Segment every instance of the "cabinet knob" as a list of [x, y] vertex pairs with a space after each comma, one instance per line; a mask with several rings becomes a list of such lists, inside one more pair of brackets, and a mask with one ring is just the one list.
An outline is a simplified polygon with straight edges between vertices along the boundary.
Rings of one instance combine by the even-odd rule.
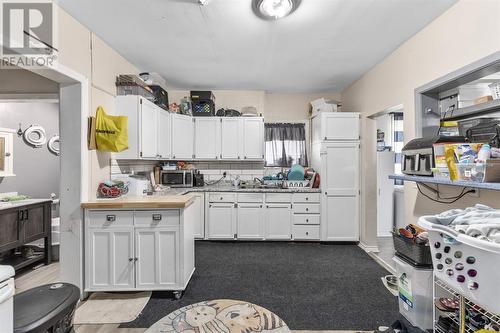
[[135, 257], [134, 260], [134, 261], [138, 261], [139, 258]]
[[310, 220], [306, 219], [306, 223], [310, 222], [308, 221]]
[[307, 209], [306, 207], [306, 211], [309, 211], [308, 207]]
[[11, 153], [10, 152], [6, 152], [5, 155], [6, 157], [10, 157], [11, 155]]
[[307, 233], [306, 231], [306, 235], [309, 235], [308, 231]]
[[220, 200], [223, 200], [223, 197], [220, 197]]
[[307, 202], [309, 198], [308, 197], [304, 198], [306, 199]]
[[129, 258], [129, 262], [132, 262], [134, 259], [135, 258]]
[[106, 221], [109, 222], [114, 222], [116, 219], [116, 215], [106, 215]]

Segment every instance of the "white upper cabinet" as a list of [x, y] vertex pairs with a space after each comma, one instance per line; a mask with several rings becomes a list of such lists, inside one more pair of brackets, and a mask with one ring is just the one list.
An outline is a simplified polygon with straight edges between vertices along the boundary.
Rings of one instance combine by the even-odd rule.
[[115, 115], [128, 116], [128, 144], [129, 148], [122, 152], [113, 154], [116, 159], [150, 159], [169, 158], [171, 149], [171, 136], [170, 113], [144, 98], [139, 96], [128, 95], [126, 96], [116, 96], [116, 110]]
[[172, 126], [172, 159], [192, 159], [194, 154], [194, 125], [193, 117], [189, 116], [176, 114], [171, 114]]
[[360, 139], [360, 117], [359, 113], [349, 112], [323, 112], [313, 118], [312, 122], [313, 140], [314, 142], [321, 141], [355, 141]]
[[241, 157], [240, 152], [242, 144], [241, 143], [242, 136], [241, 133], [241, 119], [228, 117], [229, 118], [221, 118], [221, 150], [220, 159], [240, 159]]
[[242, 151], [243, 159], [263, 160], [264, 156], [264, 123], [263, 118], [259, 117], [251, 117], [247, 118], [241, 118], [242, 124], [242, 136], [243, 134], [242, 145], [243, 149]]
[[158, 158], [158, 153], [157, 149], [158, 145], [157, 132], [157, 106], [151, 103], [142, 102], [140, 112], [140, 130], [141, 134], [140, 139], [140, 147], [141, 157], [146, 158]]
[[171, 118], [170, 114], [166, 111], [161, 111], [161, 109], [158, 113], [157, 132], [157, 145], [158, 157], [163, 159], [171, 157], [171, 147], [172, 141], [171, 134]]
[[217, 117], [198, 117], [194, 119], [195, 135], [194, 154], [196, 159], [219, 159], [220, 155], [220, 149], [221, 135], [220, 131], [221, 119]]

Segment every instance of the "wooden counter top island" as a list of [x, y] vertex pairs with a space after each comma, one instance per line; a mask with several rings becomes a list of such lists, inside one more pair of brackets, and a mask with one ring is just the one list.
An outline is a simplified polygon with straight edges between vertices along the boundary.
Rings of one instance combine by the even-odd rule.
[[194, 196], [189, 194], [184, 195], [151, 196], [127, 196], [115, 199], [98, 199], [91, 201], [82, 203], [81, 207], [85, 209], [183, 209], [189, 206], [194, 201]]

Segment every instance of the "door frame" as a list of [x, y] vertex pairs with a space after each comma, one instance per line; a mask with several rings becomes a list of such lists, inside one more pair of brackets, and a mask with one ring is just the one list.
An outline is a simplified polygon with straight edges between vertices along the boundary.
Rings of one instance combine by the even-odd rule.
[[[89, 79], [83, 75], [59, 63], [54, 63], [50, 66], [40, 67], [35, 68], [23, 65], [20, 68], [42, 76], [59, 84], [59, 109], [60, 137], [61, 141], [60, 148], [60, 224], [60, 280], [73, 284], [80, 288], [81, 298], [85, 297], [84, 286], [83, 265], [84, 261], [83, 242], [84, 238], [83, 231], [83, 211], [80, 203], [89, 199], [89, 187], [91, 175], [90, 161], [91, 153], [87, 148], [87, 119], [90, 114], [89, 91]], [[22, 64], [36, 63], [36, 57], [32, 55], [24, 55]]]

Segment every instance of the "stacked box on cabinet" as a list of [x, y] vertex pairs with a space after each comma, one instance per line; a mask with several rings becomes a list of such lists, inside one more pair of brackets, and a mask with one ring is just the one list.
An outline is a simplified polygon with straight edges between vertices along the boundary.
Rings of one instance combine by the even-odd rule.
[[215, 97], [211, 91], [191, 91], [190, 94], [192, 105], [193, 116], [215, 116]]

